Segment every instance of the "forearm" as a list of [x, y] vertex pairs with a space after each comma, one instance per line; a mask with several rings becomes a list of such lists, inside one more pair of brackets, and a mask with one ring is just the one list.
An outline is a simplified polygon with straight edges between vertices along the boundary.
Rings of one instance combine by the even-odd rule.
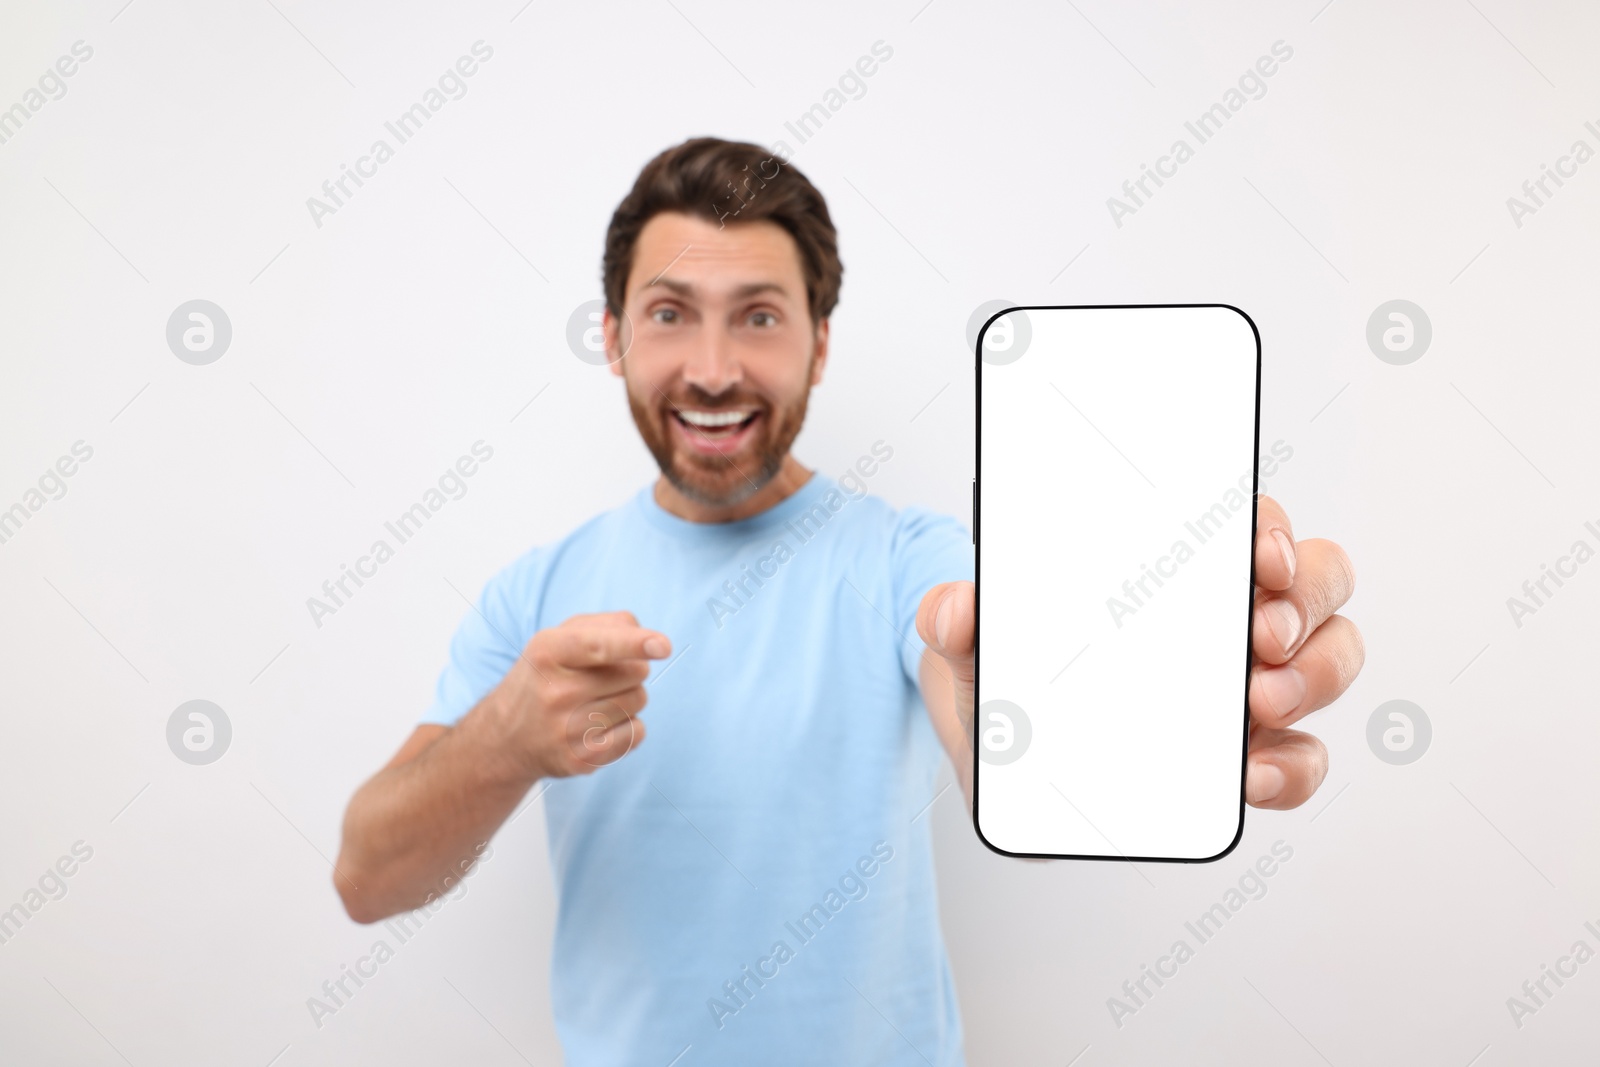
[[357, 791], [346, 812], [341, 850], [333, 879], [349, 914], [359, 922], [372, 922], [416, 907], [447, 890], [476, 856], [482, 844], [494, 834], [539, 777], [512, 756], [510, 715], [500, 706], [497, 689], [414, 759], [384, 768]]

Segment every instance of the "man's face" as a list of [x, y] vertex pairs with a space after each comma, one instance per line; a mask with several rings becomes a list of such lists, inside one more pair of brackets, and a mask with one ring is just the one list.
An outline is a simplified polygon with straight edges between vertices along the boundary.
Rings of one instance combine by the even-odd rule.
[[730, 506], [749, 498], [777, 474], [804, 420], [810, 387], [821, 380], [827, 352], [828, 323], [812, 324], [798, 248], [785, 229], [768, 220], [724, 225], [689, 215], [666, 212], [649, 219], [639, 235], [626, 288], [622, 323], [606, 314], [605, 330], [612, 371], [625, 379], [630, 408], [641, 435], [667, 480], [689, 499], [709, 506]]

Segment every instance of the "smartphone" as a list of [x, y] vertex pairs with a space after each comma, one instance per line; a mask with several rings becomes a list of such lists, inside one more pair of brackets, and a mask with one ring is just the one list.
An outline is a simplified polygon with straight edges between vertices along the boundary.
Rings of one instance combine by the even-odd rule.
[[987, 319], [976, 337], [978, 448], [974, 500], [977, 619], [973, 817], [980, 840], [1002, 854], [1051, 858], [1206, 862], [1226, 856], [1243, 834], [1259, 434], [1260, 338], [1252, 319], [1232, 305], [1007, 306]]

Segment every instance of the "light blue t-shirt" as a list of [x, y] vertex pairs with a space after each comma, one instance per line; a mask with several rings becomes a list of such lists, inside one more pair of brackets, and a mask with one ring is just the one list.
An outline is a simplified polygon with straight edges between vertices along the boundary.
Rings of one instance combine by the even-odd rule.
[[913, 507], [897, 512], [883, 501], [816, 473], [794, 494], [759, 516], [728, 524], [695, 524], [662, 510], [648, 486], [626, 504], [593, 519], [556, 544], [533, 549], [492, 578], [456, 634], [426, 722], [452, 725], [500, 681], [532, 634], [581, 613], [626, 610], [673, 641], [673, 658], [653, 663], [643, 717], [648, 733], [635, 751], [587, 776], [552, 780], [542, 798], [560, 901], [552, 965], [553, 1013], [569, 1067], [831, 1064], [962, 1067], [962, 1030], [938, 915], [927, 808], [943, 754], [916, 685], [922, 644], [913, 625], [921, 598], [934, 584], [974, 578], [971, 534], [959, 521]]

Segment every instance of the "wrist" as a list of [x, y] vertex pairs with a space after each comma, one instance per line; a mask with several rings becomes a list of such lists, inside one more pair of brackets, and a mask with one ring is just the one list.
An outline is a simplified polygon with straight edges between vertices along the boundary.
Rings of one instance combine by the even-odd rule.
[[530, 786], [549, 774], [526, 741], [524, 718], [502, 682], [488, 693], [469, 715], [471, 737], [483, 758], [483, 765], [493, 777], [515, 786]]

